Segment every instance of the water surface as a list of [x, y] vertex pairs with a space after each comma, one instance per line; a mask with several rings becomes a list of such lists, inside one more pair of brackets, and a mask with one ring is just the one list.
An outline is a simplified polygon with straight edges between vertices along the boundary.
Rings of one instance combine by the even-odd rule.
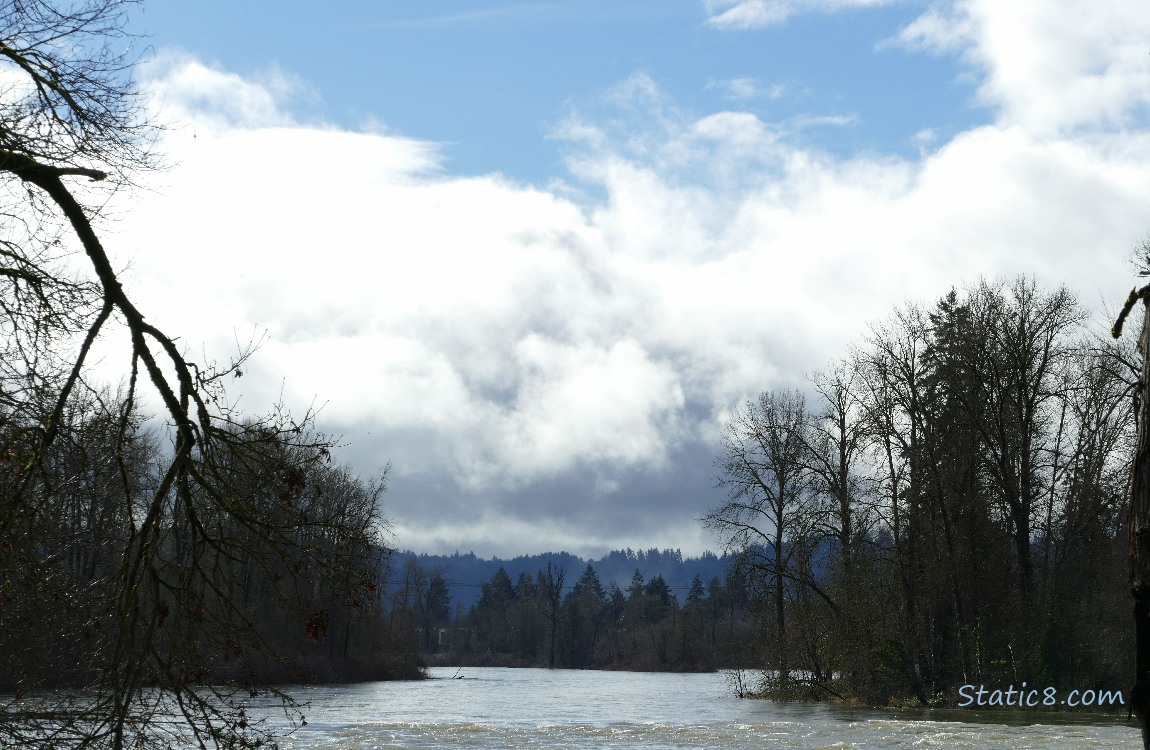
[[1121, 716], [1030, 712], [978, 713], [961, 710], [911, 711], [860, 709], [827, 704], [784, 704], [735, 698], [723, 674], [681, 674], [487, 668], [431, 669], [432, 680], [292, 689], [293, 696], [310, 704], [304, 710], [308, 724], [296, 730], [284, 745], [299, 750], [326, 748], [357, 750], [392, 748], [786, 748], [827, 750], [909, 748], [1021, 748], [1038, 750], [1141, 747], [1140, 733]]

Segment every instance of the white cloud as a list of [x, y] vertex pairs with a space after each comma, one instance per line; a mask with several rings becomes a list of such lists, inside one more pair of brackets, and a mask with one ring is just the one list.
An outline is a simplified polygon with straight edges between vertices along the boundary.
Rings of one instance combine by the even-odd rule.
[[922, 146], [930, 145], [928, 144], [935, 142], [938, 137], [937, 132], [931, 128], [925, 128], [914, 134], [914, 141]]
[[995, 0], [957, 0], [933, 8], [904, 29], [897, 39], [907, 46], [942, 53], [961, 53], [978, 72], [980, 101], [995, 108], [1002, 126], [1021, 125], [1040, 137], [1053, 137], [1079, 129], [1145, 127], [1150, 100], [1150, 55], [1146, 41], [1150, 36], [1150, 15], [1140, 0], [1094, 3], [1083, 0], [1018, 0], [1010, 2]]
[[293, 98], [308, 93], [306, 84], [291, 75], [274, 68], [252, 79], [211, 67], [187, 53], [171, 50], [166, 50], [142, 66], [141, 74], [147, 81], [155, 116], [175, 121], [192, 122], [217, 129], [271, 127], [295, 124], [285, 105]]
[[[738, 110], [689, 117], [647, 76], [633, 76], [613, 91], [618, 119], [571, 117], [556, 137], [568, 139], [574, 177], [606, 197], [599, 201], [572, 199], [570, 186], [532, 187], [493, 176], [462, 178], [444, 175], [435, 143], [296, 121], [283, 101], [292, 92], [182, 58], [154, 69], [152, 85], [191, 127], [170, 131], [163, 146], [178, 158], [107, 242], [133, 264], [128, 287], [150, 320], [219, 358], [258, 327], [270, 337], [242, 380], [243, 406], [257, 412], [281, 393], [295, 409], [320, 399], [323, 421], [350, 436], [358, 461], [393, 459], [396, 481], [388, 503], [406, 540], [468, 550], [466, 538], [446, 539], [436, 527], [448, 516], [461, 534], [505, 553], [535, 550], [537, 542], [586, 550], [601, 529], [644, 516], [651, 543], [670, 546], [711, 501], [663, 492], [664, 512], [643, 516], [637, 486], [709, 472], [706, 441], [732, 403], [763, 388], [796, 383], [858, 340], [866, 324], [908, 298], [927, 302], [977, 275], [1032, 273], [1048, 286], [1070, 281], [1088, 304], [1123, 286], [1125, 250], [1145, 234], [1145, 196], [1150, 194], [1150, 135], [1114, 126], [1136, 112], [1138, 97], [1109, 93], [1113, 116], [1065, 120], [1084, 87], [1107, 93], [1134, 76], [1117, 47], [1109, 64], [1030, 74], [1057, 102], [1039, 104], [1011, 78], [1031, 68], [988, 61], [987, 95], [1001, 97], [1001, 121], [942, 140], [916, 160], [871, 155], [842, 159], [794, 146], [779, 126]], [[993, 10], [971, 3], [961, 12], [980, 19], [966, 48], [994, 61]], [[1017, 25], [1020, 49], [1050, 47], [1038, 23]], [[505, 523], [508, 518], [551, 518], [549, 525]], [[1030, 126], [1035, 121], [1073, 123], [1075, 128]], [[1098, 29], [1099, 40], [1125, 33]]]
[[515, 475], [534, 480], [541, 472], [552, 474], [570, 468], [572, 463], [623, 465], [646, 464], [658, 469], [664, 468], [669, 448], [678, 436], [676, 426], [684, 401], [678, 375], [668, 363], [655, 362], [643, 346], [629, 339], [617, 340], [608, 347], [593, 343], [564, 344], [533, 333], [517, 343], [513, 359], [523, 375], [513, 407], [497, 438], [497, 458]]
[[730, 80], [728, 90], [732, 97], [740, 99], [749, 99], [759, 95], [760, 90], [758, 82], [754, 79], [745, 77], [741, 77]]
[[976, 30], [968, 19], [940, 8], [936, 7], [930, 9], [898, 33], [897, 40], [908, 48], [925, 50], [937, 54], [955, 53], [960, 52], [974, 41]]
[[786, 86], [778, 83], [767, 86], [757, 79], [749, 76], [741, 76], [722, 81], [710, 81], [705, 87], [709, 89], [720, 89], [727, 100], [736, 101], [746, 101], [763, 98], [775, 100], [782, 98], [788, 90]]
[[890, 4], [899, 0], [704, 0], [704, 5], [709, 16], [708, 23], [719, 28], [728, 29], [747, 29], [760, 28], [780, 24], [793, 15], [812, 12], [831, 13], [846, 9], [872, 7]]

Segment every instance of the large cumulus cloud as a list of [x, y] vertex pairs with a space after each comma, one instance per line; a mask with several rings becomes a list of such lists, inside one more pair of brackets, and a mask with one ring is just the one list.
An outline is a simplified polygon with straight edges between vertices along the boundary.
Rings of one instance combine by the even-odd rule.
[[[1125, 284], [1123, 252], [1143, 236], [1150, 183], [1150, 142], [1145, 129], [1146, 54], [1131, 58], [1132, 28], [1143, 23], [1122, 3], [1090, 21], [1083, 41], [1041, 4], [963, 3], [936, 7], [891, 40], [931, 54], [965, 55], [996, 118], [910, 159], [871, 153], [839, 158], [801, 146], [778, 124], [739, 110], [692, 114], [679, 110], [652, 77], [639, 73], [603, 92], [610, 118], [571, 112], [552, 134], [570, 169], [549, 184], [528, 185], [497, 175], [461, 177], [445, 171], [437, 144], [375, 128], [355, 132], [297, 114], [307, 87], [283, 72], [246, 79], [178, 53], [163, 55], [147, 74], [163, 116], [177, 123], [162, 144], [176, 166], [157, 176], [109, 243], [131, 264], [129, 282], [150, 318], [209, 356], [226, 357], [240, 339], [266, 337], [235, 393], [255, 412], [280, 397], [296, 409], [320, 402], [322, 422], [351, 442], [345, 454], [365, 473], [390, 459], [394, 477], [387, 503], [402, 545], [420, 549], [512, 554], [562, 547], [595, 555], [612, 546], [681, 546], [695, 552], [708, 543], [693, 520], [717, 502], [710, 467], [717, 431], [733, 403], [764, 388], [794, 384], [847, 350], [873, 320], [908, 298], [928, 301], [979, 275], [1031, 273], [1047, 286], [1069, 282], [1089, 305]], [[712, 11], [753, 13], [766, 3], [711, 3]], [[1043, 62], [1059, 51], [1065, 55], [1053, 70]]]

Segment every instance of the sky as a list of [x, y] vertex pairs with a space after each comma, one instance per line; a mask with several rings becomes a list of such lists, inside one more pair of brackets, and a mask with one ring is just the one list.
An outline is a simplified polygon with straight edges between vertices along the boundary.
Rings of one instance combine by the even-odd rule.
[[337, 456], [368, 477], [391, 464], [384, 506], [397, 546], [423, 552], [511, 556], [561, 550], [596, 558], [612, 548], [681, 548], [686, 555], [722, 548], [697, 520], [723, 500], [714, 462], [723, 425], [733, 406], [765, 389], [802, 386], [906, 301], [926, 304], [981, 277], [1033, 276], [1046, 288], [1067, 284], [1089, 309], [1113, 308], [1135, 282], [1126, 257], [1150, 232], [1150, 16], [1141, 0], [1071, 0], [579, 0], [550, 2], [146, 2], [131, 18], [131, 31], [146, 35], [137, 77], [156, 119], [168, 125], [156, 147], [169, 166], [147, 176], [105, 238], [141, 311], [202, 358], [226, 360], [239, 344], [261, 342], [231, 394], [242, 408], [261, 414], [279, 400], [298, 412], [316, 407], [321, 428], [342, 438]]

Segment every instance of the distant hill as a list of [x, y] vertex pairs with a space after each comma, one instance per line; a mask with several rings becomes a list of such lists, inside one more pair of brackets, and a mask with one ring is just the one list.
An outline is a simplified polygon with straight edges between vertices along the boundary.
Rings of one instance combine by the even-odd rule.
[[449, 586], [453, 608], [459, 606], [465, 611], [478, 601], [482, 585], [490, 581], [500, 567], [504, 568], [514, 583], [522, 572], [533, 577], [550, 562], [555, 567], [565, 570], [565, 592], [576, 582], [590, 561], [605, 589], [614, 584], [625, 591], [637, 569], [647, 581], [660, 574], [681, 602], [685, 600], [693, 578], [698, 575], [705, 586], [713, 578], [725, 579], [734, 557], [706, 552], [700, 557], [684, 558], [678, 549], [635, 551], [628, 549], [611, 552], [599, 559], [589, 561], [566, 552], [548, 553], [504, 559], [497, 558], [481, 559], [473, 553], [445, 555], [431, 555], [405, 550], [394, 553], [391, 560], [388, 592], [397, 590], [401, 586], [408, 561], [414, 559], [421, 569], [428, 572], [440, 569]]

